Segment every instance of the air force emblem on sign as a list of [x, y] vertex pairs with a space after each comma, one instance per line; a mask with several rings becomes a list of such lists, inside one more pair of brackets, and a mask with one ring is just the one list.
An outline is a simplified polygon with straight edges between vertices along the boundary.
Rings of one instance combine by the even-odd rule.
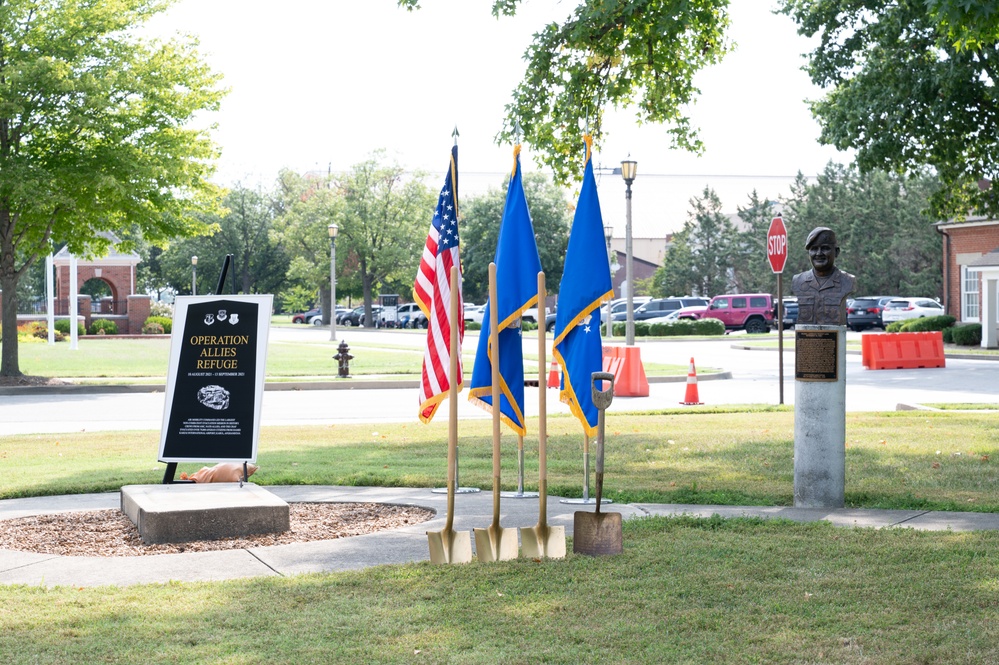
[[232, 325], [236, 325], [239, 321], [239, 317], [238, 313], [234, 313], [229, 316], [229, 323]]
[[204, 321], [205, 325], [211, 325], [215, 322], [215, 318], [213, 314], [209, 313], [206, 313]]

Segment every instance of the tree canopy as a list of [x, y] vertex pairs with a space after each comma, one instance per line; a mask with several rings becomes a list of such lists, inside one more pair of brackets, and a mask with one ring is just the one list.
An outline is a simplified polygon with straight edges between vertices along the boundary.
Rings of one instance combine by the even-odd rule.
[[6, 0], [0, 13], [0, 288], [3, 292], [1, 376], [19, 376], [16, 327], [18, 281], [38, 258], [51, 252], [51, 241], [64, 242], [76, 254], [100, 253], [108, 242], [97, 233], [137, 226], [148, 241], [157, 242], [205, 231], [206, 225], [190, 213], [211, 208], [219, 192], [209, 181], [217, 151], [206, 130], [190, 126], [197, 112], [216, 109], [224, 93], [218, 76], [201, 60], [194, 41], [179, 38], [163, 41], [139, 38], [134, 30], [169, 4], [158, 0]]
[[[462, 237], [463, 292], [466, 302], [485, 302], [488, 294], [488, 264], [495, 260], [499, 233], [510, 176], [507, 175], [501, 188], [494, 188], [485, 194], [473, 197], [461, 204]], [[524, 189], [530, 212], [540, 259], [550, 291], [554, 293], [561, 281], [572, 219], [572, 214], [564, 192], [545, 175], [537, 173], [525, 173], [523, 179]]]
[[844, 150], [856, 150], [856, 163], [862, 170], [913, 173], [929, 165], [938, 173], [942, 187], [931, 196], [931, 211], [939, 218], [961, 217], [974, 212], [999, 213], [999, 188], [987, 187], [999, 174], [995, 152], [999, 137], [999, 97], [996, 90], [998, 58], [995, 2], [961, 2], [954, 0], [784, 0], [782, 11], [797, 22], [801, 34], [819, 39], [805, 67], [813, 82], [829, 91], [824, 98], [812, 103], [812, 110], [822, 127], [820, 141]]
[[[527, 64], [524, 76], [512, 94], [498, 142], [512, 144], [519, 130], [525, 143], [532, 145], [542, 162], [553, 170], [556, 181], [563, 184], [576, 180], [583, 169], [584, 154], [578, 150], [586, 133], [592, 134], [595, 147], [601, 143], [604, 112], [610, 108], [634, 108], [638, 123], [664, 123], [676, 147], [698, 152], [703, 147], [686, 113], [686, 107], [695, 101], [699, 91], [693, 84], [694, 75], [706, 66], [717, 63], [730, 48], [724, 36], [728, 25], [728, 0], [687, 0], [680, 2], [665, 0], [578, 0], [574, 12], [562, 22], [549, 23], [533, 35], [533, 42], [524, 55]], [[493, 15], [514, 15], [521, 0], [493, 0]], [[398, 4], [411, 10], [419, 7], [419, 0], [398, 0]]]

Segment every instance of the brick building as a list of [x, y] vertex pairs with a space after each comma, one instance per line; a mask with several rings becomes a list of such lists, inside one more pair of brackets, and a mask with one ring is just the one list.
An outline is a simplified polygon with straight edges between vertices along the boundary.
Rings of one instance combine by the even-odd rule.
[[996, 289], [999, 278], [999, 220], [982, 217], [973, 217], [961, 222], [948, 222], [936, 224], [936, 228], [943, 238], [944, 306], [946, 312], [965, 322], [979, 322], [983, 323], [982, 347], [997, 348], [997, 311], [999, 307], [999, 294]]
[[[65, 247], [53, 256], [52, 263], [55, 268], [53, 316], [63, 318], [70, 316], [72, 297], [77, 298], [77, 314], [85, 328], [89, 328], [91, 321], [98, 318], [114, 321], [120, 334], [139, 334], [150, 313], [151, 302], [149, 296], [136, 294], [136, 266], [142, 260], [138, 254], [121, 252], [113, 245], [108, 253], [101, 257], [89, 258], [73, 257]], [[92, 303], [91, 296], [78, 293], [81, 287], [89, 281], [97, 279], [104, 283], [112, 294]], [[19, 321], [46, 319], [48, 313], [18, 313]], [[113, 243], [118, 241], [112, 234], [106, 234]], [[71, 284], [73, 270], [76, 274], [75, 284]]]

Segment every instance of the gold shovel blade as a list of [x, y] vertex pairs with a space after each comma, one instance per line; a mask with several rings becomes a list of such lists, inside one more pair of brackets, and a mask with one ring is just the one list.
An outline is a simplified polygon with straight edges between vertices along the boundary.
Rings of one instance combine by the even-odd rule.
[[471, 562], [472, 556], [470, 532], [465, 531], [443, 530], [436, 532], [427, 532], [431, 562], [435, 564], [454, 564]]
[[537, 559], [544, 558], [558, 559], [565, 558], [567, 550], [566, 543], [566, 534], [564, 525], [554, 527], [537, 525], [533, 527], [524, 527], [520, 529], [522, 555], [527, 558], [533, 558]]
[[476, 548], [476, 556], [480, 562], [490, 562], [506, 560], [512, 560], [518, 558], [518, 535], [516, 529], [507, 529], [491, 526], [487, 528], [478, 528], [474, 529]]

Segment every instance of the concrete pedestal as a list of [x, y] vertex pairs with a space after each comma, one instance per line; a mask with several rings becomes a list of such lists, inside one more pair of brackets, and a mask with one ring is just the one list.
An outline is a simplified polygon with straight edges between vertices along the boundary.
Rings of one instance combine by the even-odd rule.
[[801, 325], [796, 327], [794, 462], [794, 507], [799, 508], [843, 508], [845, 494], [845, 358], [846, 326]]
[[144, 543], [184, 542], [196, 540], [225, 538], [265, 533], [279, 533], [290, 529], [290, 515], [288, 503], [253, 483], [207, 483], [203, 484], [172, 484], [124, 486], [121, 490], [121, 509], [136, 526]]

